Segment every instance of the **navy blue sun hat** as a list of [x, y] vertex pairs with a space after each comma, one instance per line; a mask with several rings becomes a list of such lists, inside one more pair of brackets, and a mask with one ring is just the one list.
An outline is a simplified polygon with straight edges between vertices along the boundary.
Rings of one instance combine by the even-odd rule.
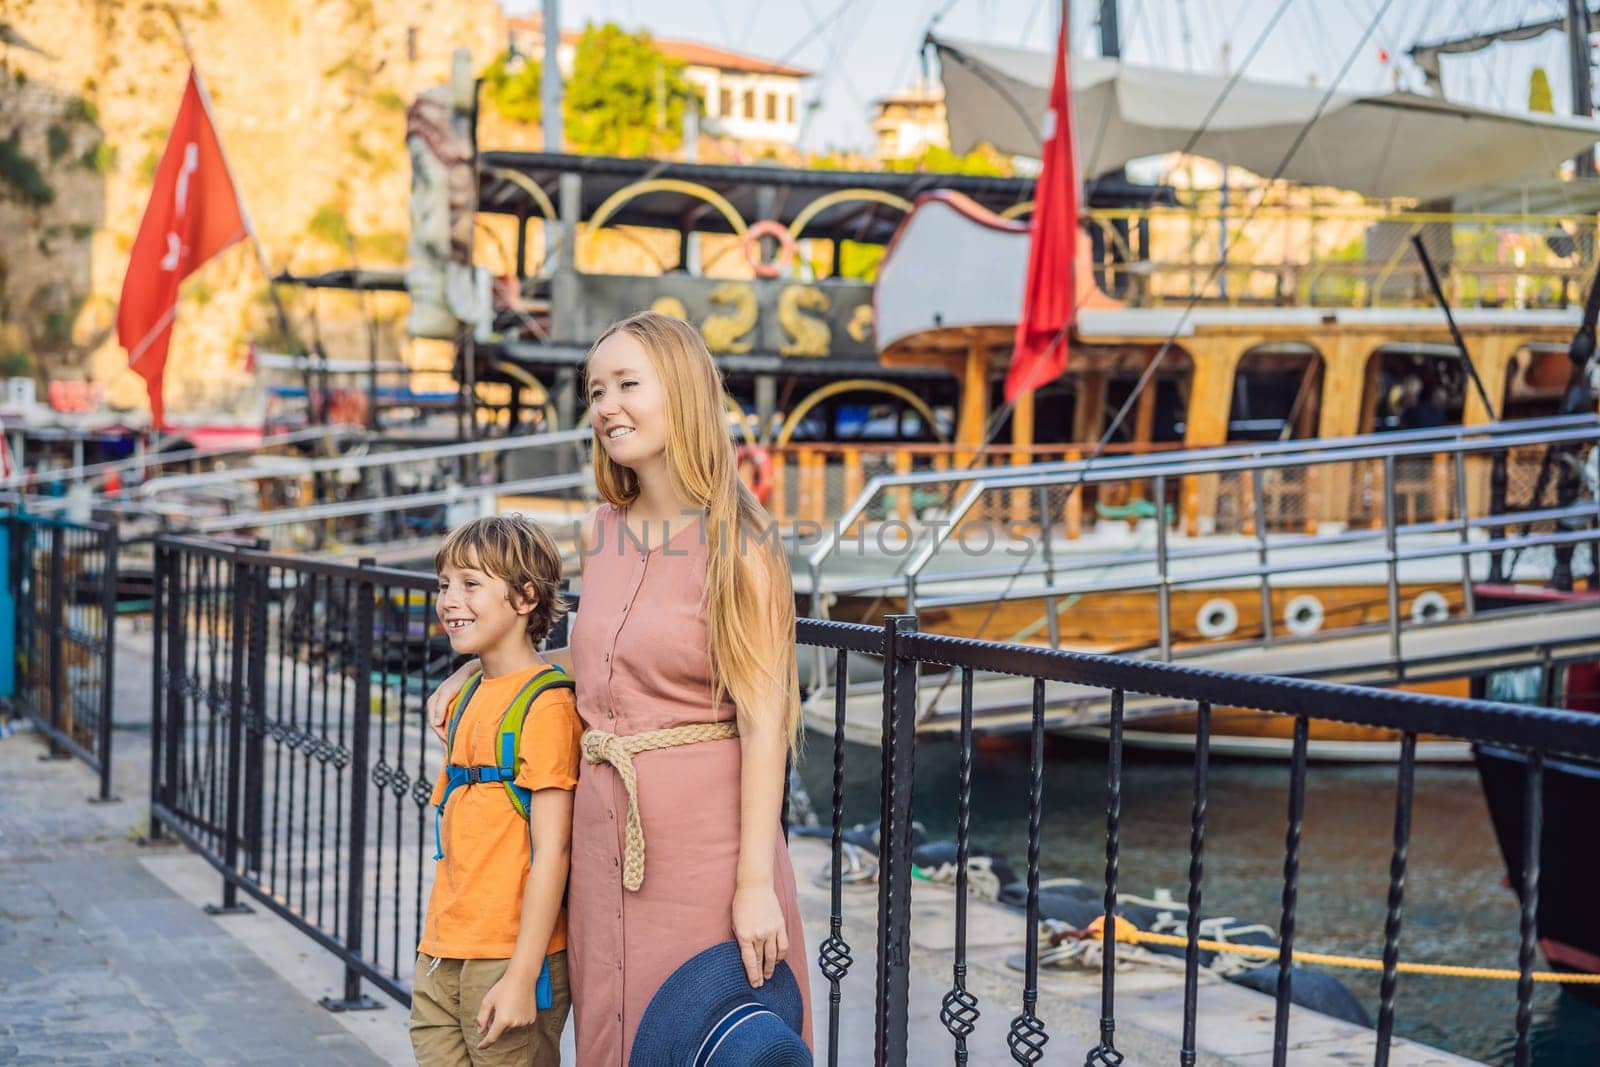
[[803, 1024], [803, 1002], [795, 977], [786, 963], [778, 963], [772, 975], [759, 989], [749, 986], [737, 943], [730, 940], [701, 952], [678, 967], [653, 994], [636, 1030], [629, 1062], [630, 1067], [811, 1067], [814, 1058], [800, 1035]]

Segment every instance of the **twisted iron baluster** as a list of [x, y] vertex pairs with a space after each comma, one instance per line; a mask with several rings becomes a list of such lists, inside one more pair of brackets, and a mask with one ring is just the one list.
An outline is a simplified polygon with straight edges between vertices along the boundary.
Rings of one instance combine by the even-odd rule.
[[841, 983], [852, 963], [849, 947], [842, 937], [842, 855], [844, 740], [846, 714], [847, 652], [841, 648], [836, 654], [834, 695], [835, 699], [832, 776], [832, 803], [829, 934], [819, 949], [819, 968], [829, 982], [829, 1037], [828, 1064], [837, 1067], [839, 1060], [839, 1022], [842, 998]]
[[1522, 868], [1521, 885], [1520, 940], [1518, 957], [1519, 973], [1517, 990], [1515, 1066], [1528, 1067], [1531, 1062], [1530, 1028], [1532, 1011], [1533, 979], [1532, 974], [1536, 956], [1537, 922], [1542, 834], [1544, 753], [1539, 750], [1529, 754], [1525, 785]]
[[1200, 923], [1204, 864], [1205, 826], [1208, 795], [1208, 774], [1211, 710], [1210, 702], [1201, 702], [1197, 705], [1195, 762], [1189, 850], [1190, 854], [1186, 926], [1187, 943], [1185, 956], [1183, 1033], [1179, 1067], [1194, 1067], [1197, 1057], [1196, 1019], [1197, 1015], [1198, 942]]
[[1114, 1046], [1114, 978], [1116, 958], [1115, 929], [1120, 847], [1120, 824], [1124, 691], [1114, 688], [1110, 707], [1106, 810], [1107, 821], [1104, 911], [1102, 929], [1102, 996], [1099, 1045], [1086, 1055], [1086, 1067], [1097, 1064], [1112, 1067], [1122, 1063], [1124, 1057]]
[[1292, 987], [1293, 944], [1295, 933], [1295, 913], [1298, 891], [1299, 855], [1303, 821], [1308, 731], [1308, 718], [1298, 714], [1294, 721], [1292, 759], [1280, 932], [1279, 970], [1276, 986], [1273, 1067], [1283, 1067], [1287, 1062], [1289, 1018]]
[[1374, 1067], [1387, 1067], [1394, 1024], [1394, 1004], [1397, 982], [1398, 940], [1400, 932], [1412, 808], [1416, 735], [1408, 730], [1402, 735], [1400, 761], [1397, 785], [1394, 833], [1394, 849], [1392, 854], [1383, 951], [1383, 970], [1380, 988], [1380, 1006]]
[[973, 1031], [979, 1015], [976, 998], [965, 986], [967, 970], [966, 945], [969, 841], [973, 751], [973, 672], [971, 668], [961, 668], [960, 759], [958, 773], [955, 942], [952, 987], [942, 999], [940, 1019], [955, 1040], [955, 1064], [967, 1065], [969, 1057], [966, 1041]]
[[1028, 817], [1025, 977], [1022, 1012], [1011, 1021], [1007, 1041], [1013, 1060], [1024, 1065], [1038, 1063], [1048, 1038], [1043, 1022], [1036, 1017], [1039, 949], [1039, 898], [1044, 726], [1044, 681], [1035, 677], [1033, 686]]

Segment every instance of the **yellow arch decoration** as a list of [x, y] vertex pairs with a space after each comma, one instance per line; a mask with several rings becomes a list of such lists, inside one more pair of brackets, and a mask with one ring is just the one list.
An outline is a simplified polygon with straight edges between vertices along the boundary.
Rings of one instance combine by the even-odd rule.
[[903, 212], [909, 212], [912, 207], [911, 202], [894, 194], [867, 188], [842, 189], [825, 195], [807, 205], [791, 222], [789, 228], [792, 239], [798, 240], [806, 226], [820, 213], [840, 203], [868, 201], [895, 208]]
[[540, 185], [522, 173], [503, 168], [491, 168], [491, 173], [496, 177], [510, 182], [529, 194], [544, 217], [551, 221], [557, 221], [558, 213], [552, 201]]
[[1027, 200], [1012, 205], [999, 212], [999, 217], [1010, 220], [1019, 219], [1022, 215], [1031, 213], [1035, 207], [1035, 201]]
[[735, 234], [742, 237], [747, 228], [746, 222], [733, 205], [713, 189], [698, 183], [677, 179], [647, 179], [623, 187], [602, 202], [587, 223], [591, 231], [601, 228], [622, 205], [642, 195], [654, 192], [676, 192], [703, 200], [718, 210], [729, 223]]
[[495, 365], [496, 369], [507, 376], [514, 379], [535, 393], [534, 403], [540, 407], [546, 415], [548, 428], [557, 429], [557, 412], [545, 386], [532, 374], [524, 368], [507, 360], [496, 360]]
[[788, 444], [801, 419], [820, 402], [841, 393], [855, 391], [882, 392], [904, 400], [918, 412], [933, 430], [941, 443], [948, 443], [948, 439], [940, 428], [932, 410], [922, 397], [897, 383], [872, 379], [845, 379], [827, 384], [807, 395], [786, 418], [778, 433], [775, 444], [780, 447]]

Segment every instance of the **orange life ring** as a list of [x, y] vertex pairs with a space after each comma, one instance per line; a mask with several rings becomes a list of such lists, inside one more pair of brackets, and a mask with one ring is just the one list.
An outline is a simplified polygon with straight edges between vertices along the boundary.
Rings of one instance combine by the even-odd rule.
[[[742, 248], [744, 256], [756, 275], [763, 278], [774, 278], [778, 276], [781, 264], [790, 260], [795, 254], [795, 243], [787, 227], [774, 220], [761, 220], [749, 225], [742, 238]], [[778, 258], [771, 261], [761, 259], [759, 241], [761, 237], [773, 237], [779, 242], [780, 250]]]
[[736, 459], [742, 478], [760, 503], [765, 506], [770, 498], [775, 482], [775, 469], [771, 455], [766, 449], [758, 445], [741, 445], [736, 450]]

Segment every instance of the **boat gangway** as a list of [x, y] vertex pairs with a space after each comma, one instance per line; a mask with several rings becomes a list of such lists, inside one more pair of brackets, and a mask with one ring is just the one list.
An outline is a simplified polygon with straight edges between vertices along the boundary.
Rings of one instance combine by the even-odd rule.
[[[1594, 585], [1599, 516], [1594, 465], [1600, 420], [1586, 415], [1067, 462], [876, 477], [828, 529], [796, 532], [791, 553], [801, 602], [813, 617], [867, 622], [884, 613], [916, 612], [925, 631], [1121, 654], [1182, 665], [1374, 685], [1415, 685], [1600, 657], [1600, 594], [1530, 602], [1537, 589], [1571, 589], [1574, 574]], [[1033, 696], [1026, 680], [984, 675], [975, 680], [975, 725], [989, 731], [1028, 730]], [[1109, 717], [1102, 690], [1053, 684], [1046, 691], [1048, 723], [1055, 732], [1094, 728]], [[955, 731], [961, 695], [940, 671], [921, 678], [920, 730]], [[882, 710], [847, 678], [847, 730], [855, 740], [874, 742]], [[1155, 695], [1128, 695], [1128, 721], [1188, 711], [1187, 703]], [[812, 689], [809, 705], [832, 728], [834, 679]]]

